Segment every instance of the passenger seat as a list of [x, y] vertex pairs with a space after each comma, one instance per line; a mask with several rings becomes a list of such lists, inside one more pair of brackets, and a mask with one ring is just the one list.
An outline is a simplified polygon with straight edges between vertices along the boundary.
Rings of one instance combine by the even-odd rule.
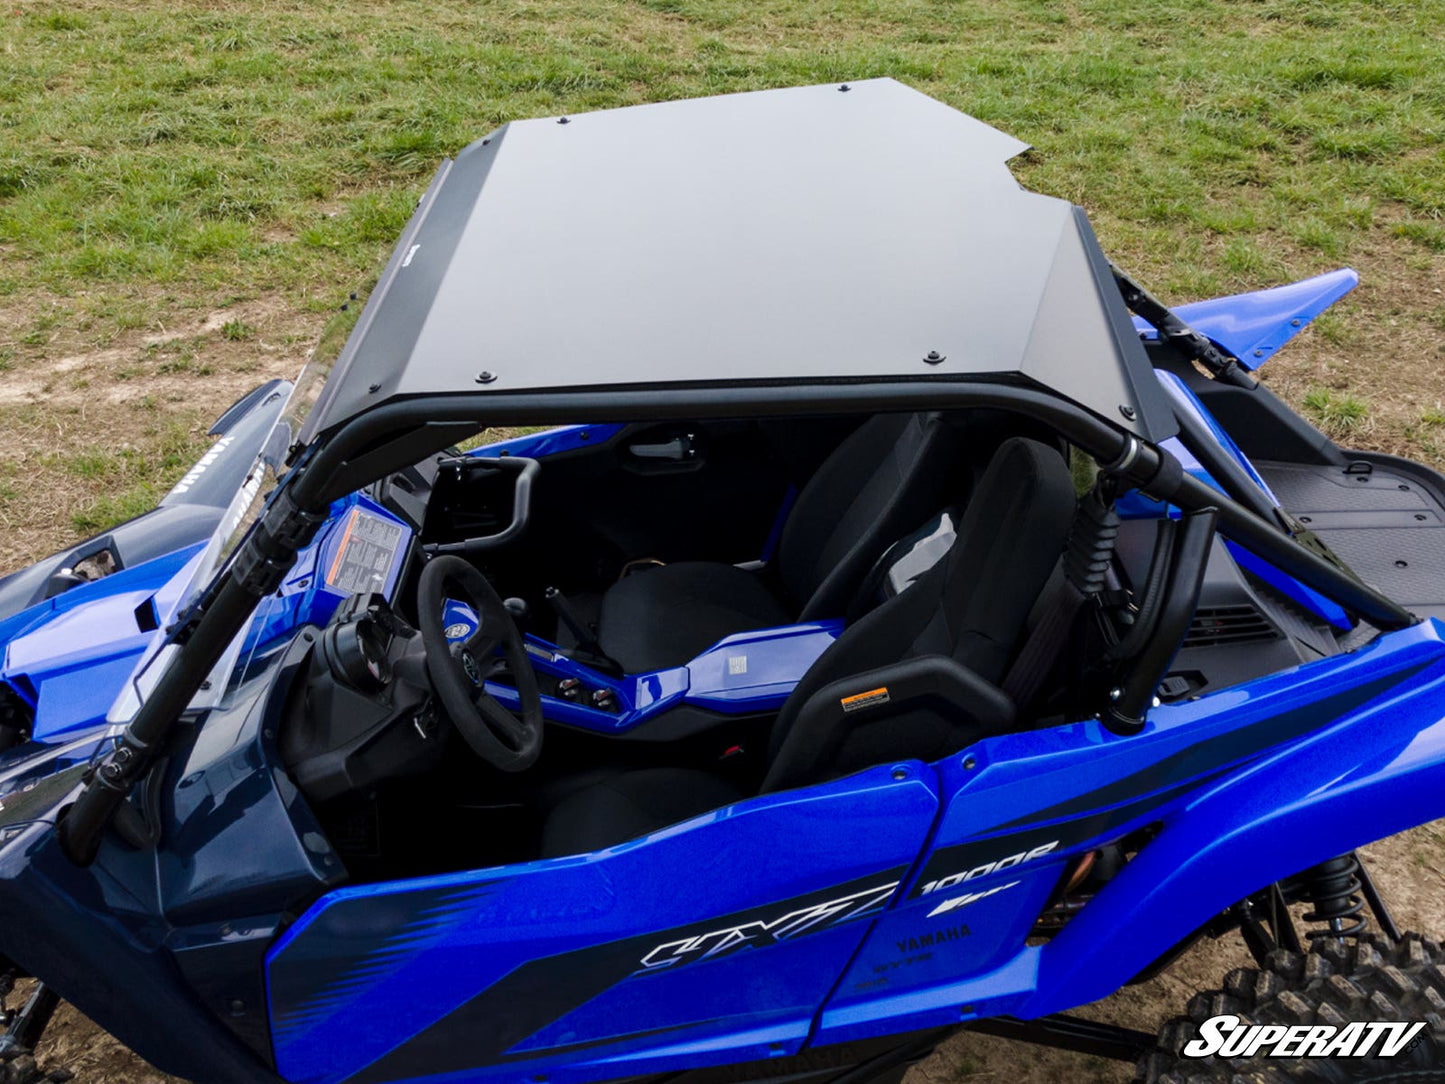
[[630, 674], [683, 665], [720, 640], [738, 632], [845, 615], [862, 582], [887, 547], [943, 508], [958, 473], [958, 435], [936, 414], [877, 414], [852, 433], [824, 462], [801, 491], [785, 522], [774, 567], [757, 573], [719, 562], [679, 562], [632, 573], [607, 590], [601, 602], [598, 638], [602, 649]]

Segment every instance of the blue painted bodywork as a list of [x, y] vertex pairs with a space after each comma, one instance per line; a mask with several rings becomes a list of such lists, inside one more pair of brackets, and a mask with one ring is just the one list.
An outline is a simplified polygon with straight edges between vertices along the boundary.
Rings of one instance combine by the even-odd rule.
[[[1034, 1017], [1092, 1001], [1117, 989], [1210, 918], [1251, 892], [1356, 846], [1445, 814], [1445, 627], [1433, 620], [1379, 637], [1364, 647], [1150, 712], [1142, 734], [1122, 738], [1090, 720], [990, 737], [933, 764], [907, 760], [802, 789], [753, 797], [600, 852], [379, 883], [355, 884], [284, 767], [276, 744], [293, 680], [309, 662], [309, 643], [350, 593], [333, 582], [347, 530], [362, 516], [399, 528], [399, 541], [371, 587], [387, 599], [397, 594], [413, 532], [365, 494], [336, 503], [330, 520], [239, 641], [227, 694], [181, 729], [151, 783], [165, 832], [156, 848], [134, 849], [108, 836], [93, 867], [79, 869], [60, 856], [53, 827], [92, 759], [115, 739], [104, 711], [156, 635], [140, 628], [149, 607], [168, 615], [195, 553], [180, 552], [74, 590], [1, 621], [5, 682], [38, 711], [32, 740], [0, 755], [0, 952], [21, 962], [166, 1072], [225, 1082], [531, 1081], [576, 1084], [777, 1058], [999, 1014]], [[616, 680], [580, 665], [543, 640], [527, 641], [538, 671], [614, 689], [616, 713], [548, 697], [549, 719], [606, 736], [633, 732], [681, 704], [733, 716], [774, 711], [842, 627], [834, 621], [733, 635], [683, 667]], [[1122, 870], [1043, 944], [1026, 943], [1077, 858], [1147, 826], [1153, 833]], [[621, 426], [574, 426], [478, 450], [534, 456], [571, 453], [615, 438]], [[446, 621], [470, 630], [476, 614], [454, 604]], [[1221, 430], [1221, 446], [1247, 463]]]
[[[1345, 268], [1279, 287], [1179, 305], [1173, 311], [1196, 330], [1212, 339], [1234, 356], [1248, 369], [1257, 369], [1325, 310], [1356, 287], [1360, 278], [1353, 269]], [[1155, 339], [1158, 333], [1142, 318], [1134, 317], [1135, 327], [1145, 339]]]
[[479, 446], [466, 454], [485, 457], [511, 455], [533, 458], [541, 458], [605, 445], [623, 431], [625, 426], [618, 424], [595, 424], [563, 426]]
[[[606, 851], [445, 877], [335, 890], [319, 899], [266, 957], [280, 1071], [289, 1080], [522, 1078], [576, 1082], [748, 1060], [999, 1014], [1038, 1016], [1105, 996], [1231, 902], [1319, 860], [1445, 811], [1445, 627], [1433, 622], [1385, 636], [1362, 650], [1152, 712], [1144, 734], [1122, 739], [1093, 721], [987, 739], [942, 762], [880, 767], [835, 783], [751, 799]], [[1041, 947], [1024, 943], [1072, 858], [1150, 823], [1159, 833], [1057, 936]], [[788, 918], [822, 925], [815, 934], [756, 942], [754, 928]], [[547, 1018], [511, 1030], [495, 1014], [520, 997]], [[708, 936], [731, 929], [735, 949], [707, 959]], [[866, 914], [825, 907], [869, 892]], [[655, 971], [644, 965], [661, 946], [679, 962]], [[952, 886], [926, 891], [928, 883], [961, 876]], [[834, 927], [818, 915], [846, 915]]]
[[[686, 704], [728, 715], [777, 711], [809, 667], [836, 638], [844, 625], [841, 621], [825, 621], [746, 632], [727, 637], [684, 666], [615, 678], [566, 657], [556, 646], [529, 634], [526, 647], [537, 671], [560, 679], [577, 678], [589, 689], [611, 689], [619, 710], [611, 712], [551, 696], [542, 697], [546, 719], [600, 733], [625, 733], [657, 719], [676, 706]], [[488, 691], [508, 708], [519, 706], [514, 688], [489, 682]]]
[[[428, 1030], [472, 1034], [476, 1048], [455, 1051], [465, 1060], [516, 1029], [506, 1014], [530, 1020], [521, 990], [540, 1008], [538, 1025], [497, 1051], [496, 1063], [464, 1079], [513, 1079], [542, 1072], [558, 1084], [797, 1052], [840, 972], [922, 845], [938, 806], [930, 769], [913, 763], [899, 769], [881, 768], [803, 792], [762, 797], [598, 854], [328, 893], [278, 942], [267, 958], [278, 1069], [292, 1081], [340, 1081]], [[657, 948], [751, 921], [760, 904], [765, 922], [850, 896], [856, 899], [785, 936], [782, 928], [766, 950], [733, 944], [704, 959], [647, 965]], [[491, 1020], [493, 1034], [477, 1033], [467, 1020]], [[385, 913], [383, 925], [365, 918]]]
[[46, 742], [99, 725], [134, 668], [160, 635], [157, 614], [170, 611], [166, 590], [189, 580], [189, 570], [202, 547], [195, 545], [67, 592], [0, 623], [0, 642], [5, 642], [0, 678], [36, 710], [33, 738]]

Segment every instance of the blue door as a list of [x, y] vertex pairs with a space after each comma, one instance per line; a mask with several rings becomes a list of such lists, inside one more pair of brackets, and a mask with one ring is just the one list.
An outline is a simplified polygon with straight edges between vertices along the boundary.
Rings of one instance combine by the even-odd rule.
[[889, 905], [919, 855], [940, 806], [932, 768], [905, 762], [815, 787], [752, 799], [598, 853], [480, 871], [338, 889], [320, 898], [278, 941], [266, 961], [277, 1070], [291, 1082], [523, 1079], [565, 1084], [794, 1054], [807, 1039], [815, 1017], [879, 913]]

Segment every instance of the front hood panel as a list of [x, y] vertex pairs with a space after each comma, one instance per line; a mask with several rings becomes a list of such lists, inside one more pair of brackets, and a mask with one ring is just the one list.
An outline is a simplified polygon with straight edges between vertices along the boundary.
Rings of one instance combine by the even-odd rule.
[[201, 547], [197, 544], [141, 566], [76, 589], [19, 615], [25, 624], [6, 644], [0, 657], [0, 677], [33, 711], [32, 739], [43, 741], [102, 724], [108, 711], [139, 662], [164, 633], [164, 625], [180, 593], [188, 583]]
[[[292, 385], [278, 380], [261, 385], [236, 402], [210, 430], [217, 441], [151, 511], [0, 580], [0, 685], [0, 696], [18, 699], [33, 720], [29, 728], [33, 740], [46, 741], [101, 724], [132, 674], [156, 647], [188, 597], [208, 544], [222, 527], [222, 517], [275, 425]], [[107, 552], [118, 572], [77, 586], [71, 570], [84, 558]]]

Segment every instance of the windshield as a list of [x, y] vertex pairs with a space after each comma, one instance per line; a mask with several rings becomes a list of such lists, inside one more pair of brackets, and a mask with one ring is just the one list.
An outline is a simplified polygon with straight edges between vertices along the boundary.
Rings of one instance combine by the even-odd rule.
[[[328, 377], [364, 303], [354, 296], [329, 322], [291, 389], [286, 403], [208, 541], [171, 584], [156, 597], [161, 627], [167, 627], [181, 611], [198, 601], [262, 515], [267, 500], [286, 471], [288, 456]], [[159, 638], [142, 658], [106, 717], [112, 725], [129, 722], [175, 656], [177, 648]], [[250, 626], [237, 636], [190, 707], [197, 708], [213, 707], [224, 696]]]

